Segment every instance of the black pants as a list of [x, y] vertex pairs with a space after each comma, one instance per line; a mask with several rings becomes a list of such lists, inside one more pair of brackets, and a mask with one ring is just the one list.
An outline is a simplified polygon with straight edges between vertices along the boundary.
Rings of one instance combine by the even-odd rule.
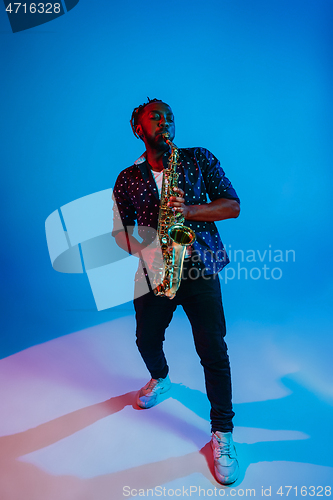
[[168, 366], [163, 350], [163, 342], [165, 338], [165, 331], [169, 324], [177, 305], [182, 306], [191, 324], [196, 350], [200, 358], [204, 371], [207, 395], [211, 405], [211, 419], [212, 431], [228, 432], [233, 429], [232, 419], [234, 415], [231, 399], [231, 381], [229, 360], [227, 352], [227, 346], [224, 340], [226, 332], [225, 321], [222, 303], [220, 283], [218, 275], [213, 275], [183, 280], [175, 298], [171, 300], [166, 297], [157, 297], [151, 292], [135, 299], [134, 304], [136, 312], [137, 329], [136, 334], [137, 338], [136, 342], [140, 353], [153, 379], [164, 378], [168, 375]]

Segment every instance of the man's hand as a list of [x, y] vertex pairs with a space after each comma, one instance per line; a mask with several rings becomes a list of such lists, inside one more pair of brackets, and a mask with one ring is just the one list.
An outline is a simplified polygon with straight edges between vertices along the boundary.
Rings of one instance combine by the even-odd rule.
[[161, 271], [163, 268], [163, 255], [160, 246], [156, 240], [150, 246], [146, 247], [141, 251], [141, 255], [143, 259], [144, 263], [146, 269], [152, 273], [153, 275], [157, 272]]
[[186, 217], [189, 213], [189, 207], [185, 205], [184, 192], [182, 189], [174, 187], [173, 189], [175, 193], [175, 196], [171, 196], [168, 203], [168, 206], [174, 209], [175, 212], [178, 212], [182, 214], [185, 218], [185, 219], [188, 217]]
[[224, 198], [220, 198], [208, 203], [200, 205], [185, 205], [184, 192], [181, 188], [174, 188], [175, 196], [171, 196], [167, 206], [174, 208], [175, 212], [180, 212], [186, 220], [201, 221], [207, 221], [205, 222], [223, 220], [238, 217], [240, 210], [239, 204], [236, 200]]
[[117, 233], [115, 237], [118, 246], [136, 257], [142, 258], [144, 267], [146, 268], [150, 280], [152, 283], [157, 273], [160, 273], [156, 278], [158, 285], [159, 283], [159, 275], [162, 279], [162, 273], [164, 268], [162, 252], [156, 232], [156, 238], [146, 247], [130, 234], [126, 234], [125, 230], [121, 232]]

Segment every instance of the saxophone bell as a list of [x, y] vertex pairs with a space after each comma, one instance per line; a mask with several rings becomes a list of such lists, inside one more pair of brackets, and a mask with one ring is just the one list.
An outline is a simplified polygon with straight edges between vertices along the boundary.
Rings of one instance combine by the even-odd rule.
[[190, 245], [195, 241], [196, 237], [194, 231], [188, 227], [183, 225], [184, 224], [176, 223], [168, 229], [168, 234], [170, 238], [174, 243], [179, 244], [185, 247], [189, 246]]

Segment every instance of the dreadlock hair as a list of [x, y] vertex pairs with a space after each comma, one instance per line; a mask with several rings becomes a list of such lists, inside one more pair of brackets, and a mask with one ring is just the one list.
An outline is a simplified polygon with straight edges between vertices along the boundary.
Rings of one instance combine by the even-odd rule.
[[132, 130], [134, 134], [137, 138], [140, 138], [136, 131], [137, 125], [139, 124], [140, 118], [145, 107], [149, 104], [153, 102], [163, 102], [163, 101], [156, 98], [151, 99], [147, 96], [148, 102], [142, 104], [134, 109], [132, 113], [130, 122]]

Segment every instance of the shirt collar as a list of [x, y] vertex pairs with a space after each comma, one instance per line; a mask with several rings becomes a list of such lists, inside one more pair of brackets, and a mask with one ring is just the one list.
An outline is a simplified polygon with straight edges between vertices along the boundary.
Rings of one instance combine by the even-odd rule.
[[139, 165], [145, 162], [146, 160], [146, 150], [134, 163], [134, 165]]
[[[134, 165], [139, 165], [145, 162], [146, 160], [146, 154], [147, 156], [146, 150], [134, 163]], [[166, 156], [166, 153], [165, 154]]]

